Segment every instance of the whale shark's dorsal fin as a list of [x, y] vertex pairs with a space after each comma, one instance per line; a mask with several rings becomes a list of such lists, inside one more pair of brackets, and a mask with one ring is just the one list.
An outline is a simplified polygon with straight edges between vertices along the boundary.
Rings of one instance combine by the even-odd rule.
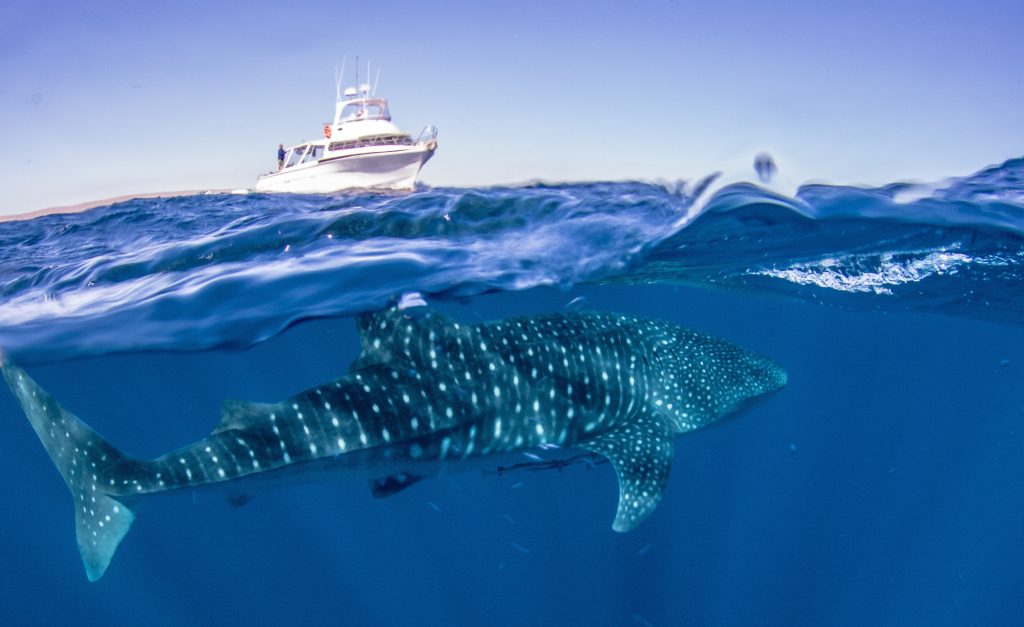
[[617, 513], [613, 525], [615, 531], [624, 532], [632, 530], [655, 509], [660, 500], [670, 472], [673, 450], [672, 436], [667, 421], [660, 414], [644, 412], [635, 420], [622, 423], [610, 431], [587, 443], [581, 447], [606, 456], [615, 469], [619, 480], [620, 495]]
[[462, 324], [432, 309], [421, 307], [403, 310], [393, 307], [381, 311], [361, 314], [355, 319], [360, 340], [361, 352], [347, 371], [352, 372], [374, 365], [406, 361], [416, 364], [428, 363], [447, 348], [457, 346], [460, 341], [468, 343], [476, 334], [470, 325]]
[[221, 415], [221, 420], [211, 433], [216, 434], [228, 431], [242, 429], [251, 426], [254, 422], [265, 418], [272, 412], [273, 404], [249, 402], [235, 399], [226, 399], [222, 402]]

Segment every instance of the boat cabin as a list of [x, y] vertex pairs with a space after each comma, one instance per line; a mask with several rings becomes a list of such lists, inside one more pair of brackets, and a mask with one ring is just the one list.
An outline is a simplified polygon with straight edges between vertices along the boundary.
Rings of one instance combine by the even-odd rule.
[[[417, 144], [409, 134], [402, 131], [392, 123], [387, 99], [371, 96], [369, 84], [363, 84], [358, 88], [352, 87], [345, 89], [343, 97], [337, 100], [333, 123], [323, 125], [323, 139], [310, 141], [291, 147], [286, 153], [282, 171], [343, 157], [380, 151], [383, 146], [386, 151]], [[433, 133], [427, 140], [436, 136], [436, 128]]]

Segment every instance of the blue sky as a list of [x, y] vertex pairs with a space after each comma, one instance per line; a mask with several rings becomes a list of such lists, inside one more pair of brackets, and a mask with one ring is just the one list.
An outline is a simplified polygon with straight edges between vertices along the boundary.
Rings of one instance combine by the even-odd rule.
[[422, 180], [431, 185], [487, 185], [535, 180], [688, 179], [722, 169], [746, 171], [755, 152], [767, 149], [790, 179], [866, 184], [961, 175], [1024, 152], [1024, 72], [1020, 68], [1020, 30], [1024, 22], [1024, 3], [1016, 2], [739, 2], [730, 0], [685, 2], [216, 2], [14, 2], [0, 7], [0, 114], [5, 149], [0, 156], [0, 213], [15, 213], [124, 194], [171, 190], [252, 187], [258, 174], [274, 167], [276, 146], [315, 137], [333, 112], [333, 72], [345, 54], [383, 68], [378, 93], [389, 98], [396, 123], [414, 134], [431, 122], [440, 128], [439, 152], [423, 171]]

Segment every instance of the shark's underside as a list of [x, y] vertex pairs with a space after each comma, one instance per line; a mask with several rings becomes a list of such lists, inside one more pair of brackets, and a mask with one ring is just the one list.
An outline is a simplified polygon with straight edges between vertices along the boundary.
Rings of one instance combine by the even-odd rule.
[[310, 473], [350, 473], [369, 479], [376, 494], [398, 492], [421, 478], [476, 465], [513, 452], [552, 447], [590, 451], [606, 457], [616, 469], [621, 493], [613, 529], [627, 532], [652, 512], [660, 499], [670, 469], [674, 434], [697, 429], [742, 406], [747, 400], [784, 386], [787, 374], [774, 362], [737, 346], [665, 322], [615, 314], [577, 313], [518, 318], [476, 325], [461, 324], [432, 311], [413, 316], [395, 308], [357, 318], [362, 352], [344, 376], [274, 404], [225, 401], [221, 421], [207, 438], [151, 461], [134, 459], [120, 452], [42, 390], [23, 370], [6, 361], [2, 372], [74, 497], [79, 548], [90, 580], [101, 577], [133, 520], [132, 505], [146, 496], [170, 491], [245, 482], [300, 481]]

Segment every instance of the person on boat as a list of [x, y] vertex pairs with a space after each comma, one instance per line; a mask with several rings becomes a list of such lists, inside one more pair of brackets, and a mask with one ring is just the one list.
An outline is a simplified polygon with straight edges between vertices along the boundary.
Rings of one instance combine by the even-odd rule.
[[284, 165], [285, 151], [283, 147], [283, 144], [279, 144], [279, 148], [277, 152], [279, 171], [282, 169]]
[[777, 169], [777, 167], [771, 155], [767, 153], [760, 153], [755, 157], [754, 164], [755, 171], [759, 179], [764, 183], [770, 183]]

